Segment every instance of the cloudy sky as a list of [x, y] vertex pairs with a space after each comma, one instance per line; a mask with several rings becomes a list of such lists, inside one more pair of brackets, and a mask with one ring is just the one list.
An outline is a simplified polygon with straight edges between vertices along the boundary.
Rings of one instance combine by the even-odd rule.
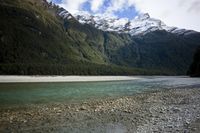
[[155, 18], [160, 19], [165, 23], [170, 26], [176, 26], [181, 28], [192, 29], [198, 31], [200, 31], [200, 0], [51, 0], [55, 3], [60, 5], [73, 14], [74, 13], [78, 11], [87, 11], [93, 14], [107, 14], [119, 17], [120, 18], [127, 18], [132, 19], [139, 14], [144, 13], [149, 13], [151, 17]]

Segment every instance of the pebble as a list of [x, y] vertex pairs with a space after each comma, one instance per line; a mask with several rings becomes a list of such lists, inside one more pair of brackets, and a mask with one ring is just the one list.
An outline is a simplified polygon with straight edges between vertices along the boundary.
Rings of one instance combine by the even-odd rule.
[[[138, 127], [133, 126], [140, 126], [143, 131], [151, 132], [155, 131], [156, 132], [160, 132], [159, 127], [162, 129], [162, 132], [169, 131], [176, 131], [178, 132], [183, 130], [184, 126], [190, 126], [191, 122], [195, 119], [200, 118], [200, 114], [198, 114], [199, 106], [199, 102], [193, 103], [197, 106], [192, 105], [190, 106], [184, 105], [174, 104], [177, 99], [172, 95], [170, 98], [166, 97], [167, 105], [165, 100], [160, 103], [152, 103], [152, 100], [158, 99], [157, 97], [150, 99], [149, 103], [143, 103], [139, 100], [138, 104], [136, 98], [132, 99], [128, 98], [123, 99], [123, 98], [117, 100], [93, 103], [88, 103], [72, 105], [60, 106], [50, 106], [48, 110], [47, 106], [38, 110], [31, 110], [31, 112], [11, 110], [8, 114], [5, 113], [1, 116], [7, 121], [9, 125], [14, 125], [17, 131], [17, 126], [20, 125], [20, 128], [30, 126], [28, 122], [31, 121], [32, 126], [36, 127], [41, 126], [41, 122], [46, 123], [48, 117], [48, 125], [50, 122], [51, 126], [57, 123], [57, 125], [65, 123], [69, 123], [70, 128], [74, 128], [73, 124], [75, 123], [76, 126], [82, 128], [82, 127], [82, 125], [78, 125], [80, 119], [80, 124], [87, 125], [89, 121], [90, 127], [95, 125], [97, 121], [101, 124], [107, 124], [107, 122], [121, 123], [128, 128], [137, 129]], [[63, 112], [67, 115], [62, 118], [60, 117], [56, 117], [56, 113], [60, 114]], [[87, 110], [87, 114], [84, 111], [78, 112], [82, 110]], [[151, 111], [150, 107], [155, 107]], [[131, 102], [135, 100], [135, 103]], [[22, 122], [19, 124], [16, 122]], [[88, 128], [87, 126], [83, 128]]]
[[83, 106], [79, 109], [82, 110], [86, 110], [88, 109], [84, 106]]

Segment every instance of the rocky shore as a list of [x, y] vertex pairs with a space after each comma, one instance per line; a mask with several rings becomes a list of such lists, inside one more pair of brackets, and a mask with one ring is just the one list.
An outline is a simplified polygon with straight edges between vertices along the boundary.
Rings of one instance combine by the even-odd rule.
[[100, 133], [104, 132], [111, 133], [129, 133], [136, 132], [141, 133], [148, 132], [146, 133], [159, 132], [183, 132], [187, 133], [192, 132], [196, 133], [200, 131], [200, 87], [191, 88], [181, 88], [166, 90], [142, 93], [133, 96], [110, 99], [97, 100], [86, 102], [70, 104], [63, 104], [31, 105], [24, 107], [18, 107], [0, 108], [0, 132], [18, 132], [23, 133], [52, 132], [87, 133], [94, 132]]

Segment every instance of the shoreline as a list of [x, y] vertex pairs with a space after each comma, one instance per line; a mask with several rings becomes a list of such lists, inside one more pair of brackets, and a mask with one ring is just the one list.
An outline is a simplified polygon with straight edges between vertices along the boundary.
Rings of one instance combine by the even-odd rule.
[[36, 75], [30, 76], [6, 75], [0, 75], [0, 83], [34, 83], [51, 82], [95, 82], [112, 81], [127, 81], [141, 79], [145, 77], [147, 78], [150, 77], [177, 77], [190, 78], [187, 76], [40, 76]]
[[34, 75], [36, 76], [0, 76], [0, 83], [31, 83], [54, 82], [89, 82], [106, 81], [124, 81], [140, 79], [140, 77], [138, 76], [40, 76]]
[[140, 77], [134, 76], [40, 76], [34, 75], [36, 76], [0, 76], [0, 83], [28, 83], [51, 82], [89, 82], [106, 81], [120, 81], [133, 80], [140, 79]]
[[100, 132], [129, 132], [127, 133], [136, 132], [140, 133], [147, 132], [198, 132], [200, 127], [200, 87], [189, 88], [185, 87], [166, 90], [146, 92], [131, 96], [127, 96], [116, 98], [110, 99], [94, 100], [86, 102], [70, 104], [65, 103], [51, 104], [34, 105], [29, 107], [21, 108], [5, 108], [0, 110], [0, 121], [1, 125], [0, 127], [0, 131], [21, 132], [66, 132], [64, 131], [73, 132]]

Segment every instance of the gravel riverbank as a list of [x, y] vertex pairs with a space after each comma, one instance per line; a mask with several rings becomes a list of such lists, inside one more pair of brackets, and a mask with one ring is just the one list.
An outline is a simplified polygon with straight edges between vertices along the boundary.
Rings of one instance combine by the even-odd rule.
[[188, 88], [174, 89], [150, 92], [139, 94], [132, 96], [112, 99], [108, 99], [72, 104], [65, 104], [31, 105], [24, 107], [0, 108], [0, 132], [31, 132], [35, 133], [40, 132], [69, 132], [76, 133], [100, 132], [117, 133], [136, 132], [141, 133], [148, 132], [146, 133], [159, 132], [199, 132], [200, 126], [200, 87], [196, 87], [192, 89]]

